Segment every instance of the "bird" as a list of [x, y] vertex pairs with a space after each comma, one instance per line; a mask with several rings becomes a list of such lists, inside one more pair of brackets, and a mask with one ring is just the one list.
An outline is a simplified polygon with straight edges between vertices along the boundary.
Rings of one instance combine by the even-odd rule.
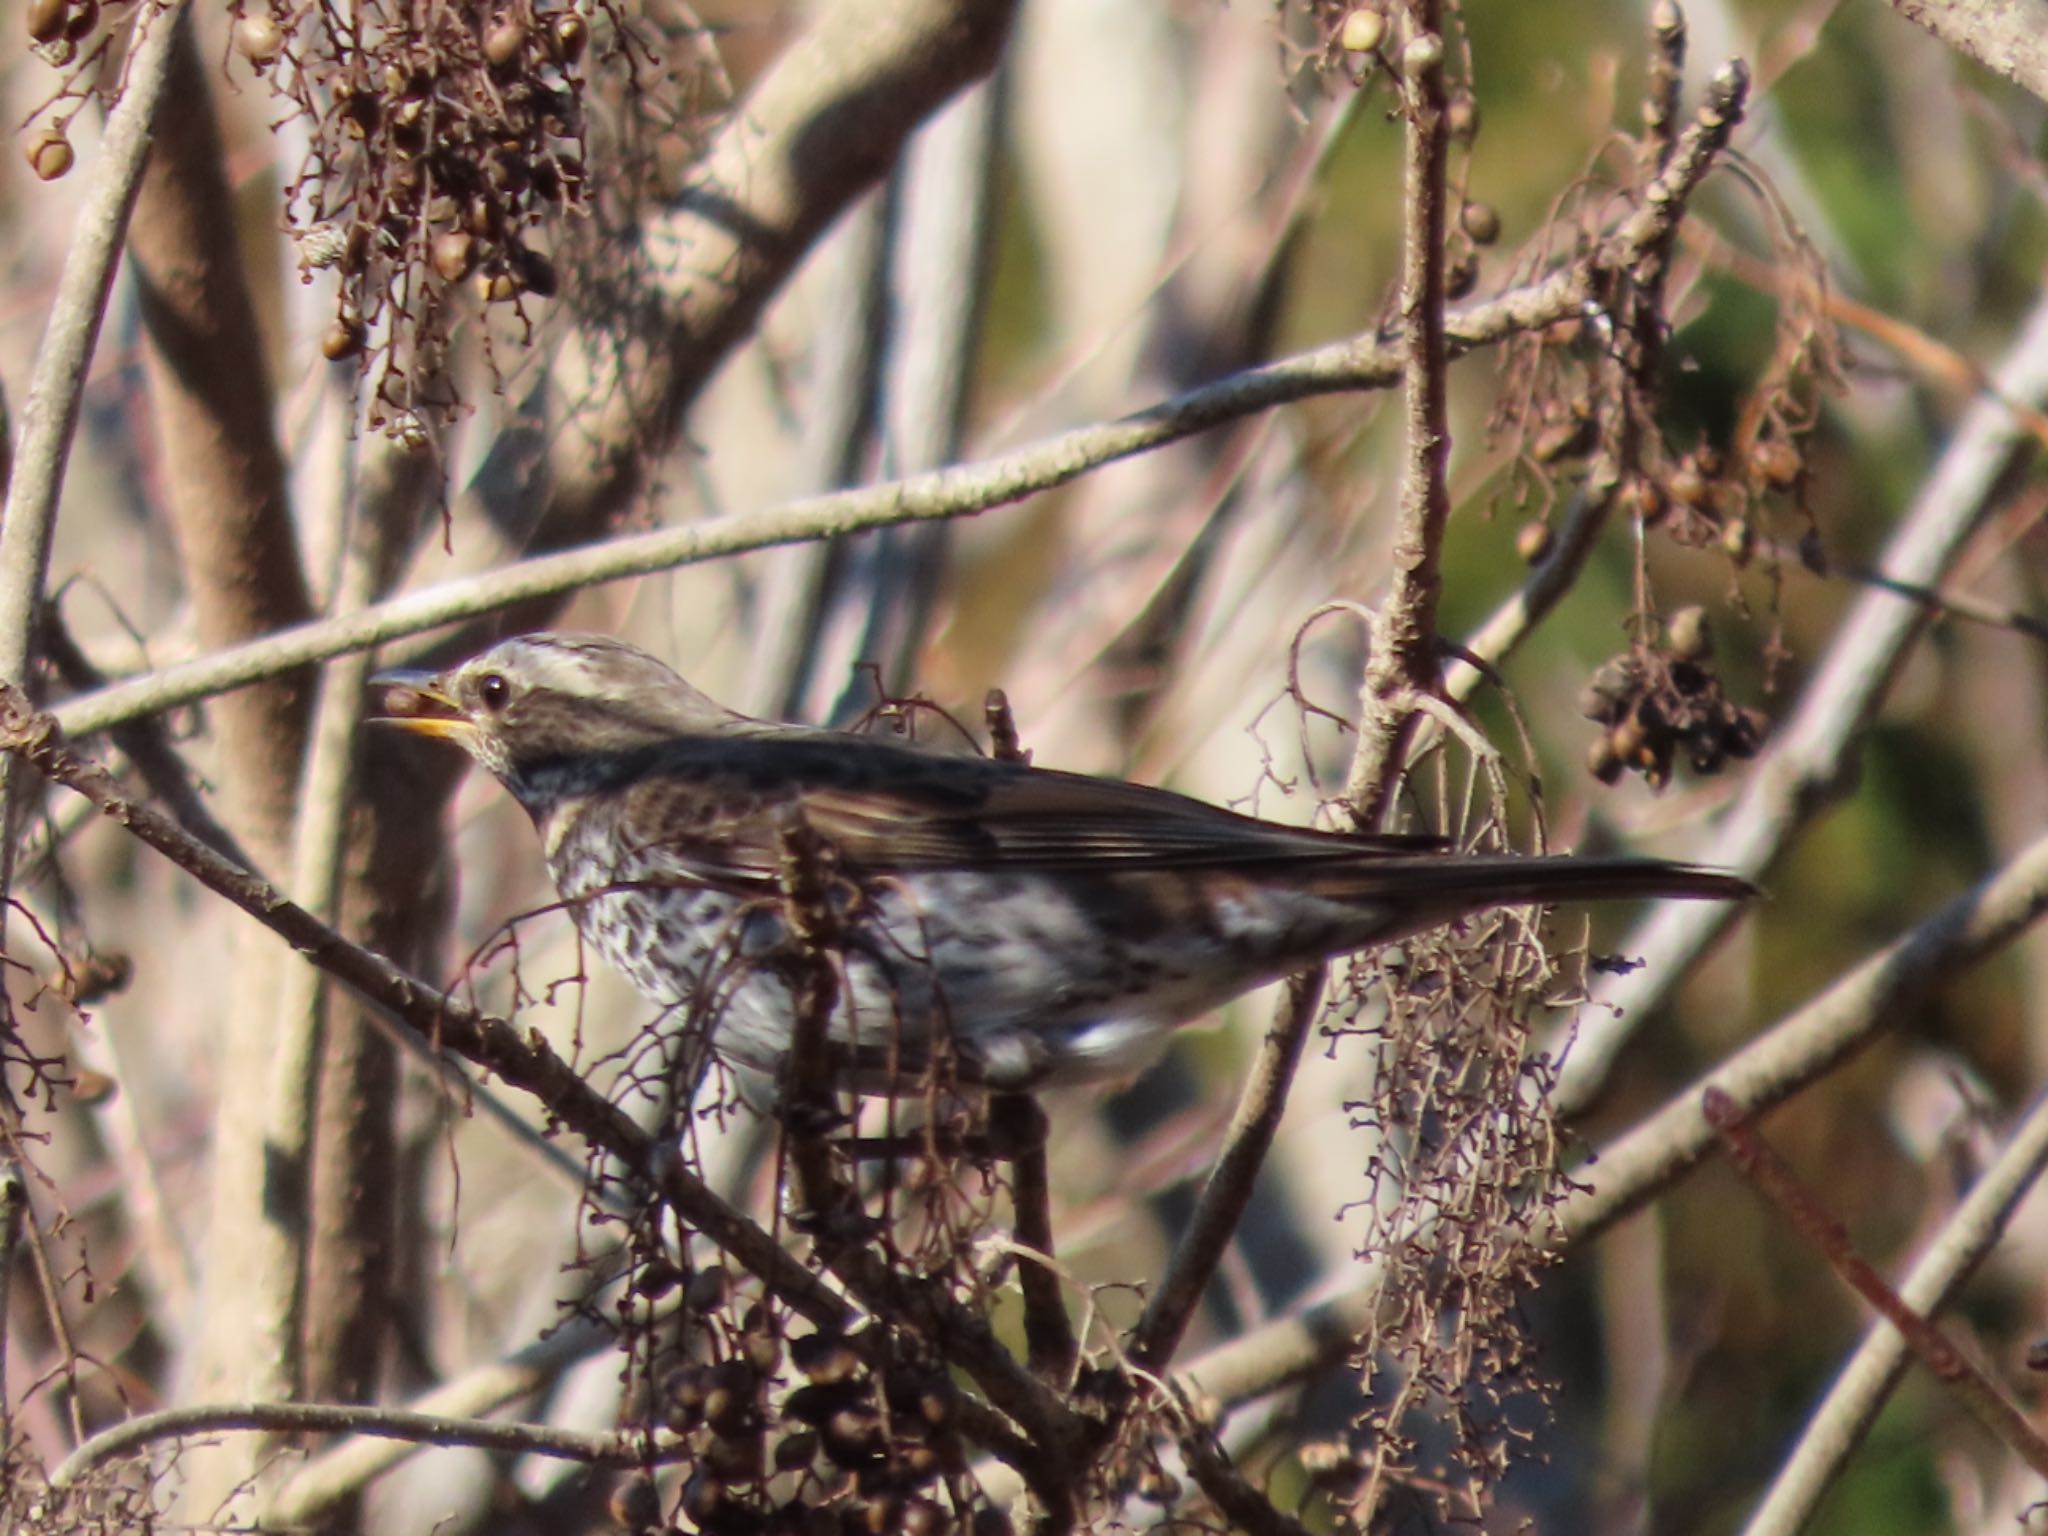
[[778, 1075], [794, 1041], [798, 983], [785, 851], [791, 826], [807, 827], [825, 867], [838, 984], [827, 1031], [833, 1085], [861, 1095], [902, 1095], [941, 1072], [999, 1094], [1134, 1077], [1162, 1053], [1174, 1030], [1235, 996], [1319, 963], [1501, 907], [1626, 898], [1745, 899], [1754, 888], [1734, 873], [1649, 858], [1465, 853], [1430, 835], [1319, 830], [1261, 820], [1165, 789], [894, 738], [755, 719], [714, 701], [649, 652], [608, 636], [552, 631], [508, 638], [449, 670], [382, 672], [380, 724], [458, 745], [529, 813], [558, 893], [585, 941], [654, 1005], [704, 1031], [712, 1052], [732, 1065]]

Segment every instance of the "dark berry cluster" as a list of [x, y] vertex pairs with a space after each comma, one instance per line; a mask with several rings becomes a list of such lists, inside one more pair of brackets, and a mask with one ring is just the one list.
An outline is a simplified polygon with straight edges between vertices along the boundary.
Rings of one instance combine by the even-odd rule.
[[1726, 695], [1712, 661], [1712, 635], [1705, 611], [1695, 606], [1676, 611], [1665, 624], [1660, 643], [1636, 647], [1609, 660], [1598, 669], [1580, 697], [1582, 713], [1605, 729], [1589, 750], [1588, 768], [1602, 783], [1615, 783], [1625, 771], [1640, 772], [1654, 789], [1668, 784], [1674, 763], [1682, 757], [1695, 774], [1717, 774], [1729, 761], [1753, 758], [1767, 734], [1768, 720], [1760, 711], [1735, 705]]

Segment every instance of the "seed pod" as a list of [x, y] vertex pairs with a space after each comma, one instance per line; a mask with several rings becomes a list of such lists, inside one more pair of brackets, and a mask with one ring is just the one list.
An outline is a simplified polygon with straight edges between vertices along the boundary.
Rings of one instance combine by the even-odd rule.
[[27, 150], [27, 160], [36, 176], [47, 183], [66, 175], [75, 162], [75, 154], [65, 134], [58, 128], [48, 128], [32, 140]]
[[73, 42], [81, 41], [97, 27], [100, 13], [97, 0], [74, 0], [66, 15], [63, 31], [64, 38]]
[[1384, 41], [1386, 30], [1385, 18], [1379, 10], [1369, 6], [1360, 6], [1346, 15], [1339, 32], [1339, 45], [1347, 52], [1356, 54], [1373, 52]]
[[27, 30], [33, 42], [40, 44], [50, 44], [64, 36], [68, 10], [67, 0], [31, 0], [26, 9]]
[[476, 241], [470, 234], [460, 231], [449, 231], [438, 236], [432, 244], [431, 262], [438, 275], [451, 284], [460, 282], [473, 270], [476, 258]]
[[1690, 605], [1673, 612], [1666, 626], [1667, 647], [1673, 657], [1683, 661], [1696, 662], [1704, 660], [1712, 654], [1713, 644], [1708, 616], [1702, 607]]
[[1732, 517], [1722, 527], [1721, 543], [1724, 550], [1738, 566], [1747, 564], [1753, 554], [1755, 538], [1753, 528], [1747, 519], [1742, 517]]
[[268, 65], [279, 57], [283, 49], [284, 34], [277, 22], [269, 15], [245, 15], [235, 23], [232, 33], [233, 47], [246, 59], [256, 66]]
[[1611, 785], [1618, 781], [1625, 769], [1625, 765], [1613, 746], [1611, 737], [1603, 734], [1588, 747], [1586, 765], [1589, 772], [1599, 783]]
[[1553, 546], [1552, 530], [1546, 521], [1535, 519], [1524, 523], [1517, 532], [1515, 543], [1517, 554], [1527, 564], [1535, 566], [1547, 557]]
[[1501, 221], [1498, 211], [1492, 204], [1479, 201], [1465, 202], [1460, 211], [1460, 223], [1465, 233], [1477, 246], [1489, 246], [1497, 241], [1501, 232]]
[[524, 51], [528, 36], [526, 25], [517, 17], [508, 16], [498, 19], [486, 32], [483, 43], [483, 51], [486, 59], [493, 67], [504, 68], [515, 62]]
[[473, 286], [480, 302], [487, 303], [511, 301], [518, 296], [518, 287], [509, 274], [501, 271], [490, 273], [479, 272], [474, 279]]

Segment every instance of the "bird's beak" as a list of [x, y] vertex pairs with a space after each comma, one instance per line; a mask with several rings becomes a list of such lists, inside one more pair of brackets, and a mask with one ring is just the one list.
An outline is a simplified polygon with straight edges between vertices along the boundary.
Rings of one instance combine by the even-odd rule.
[[442, 687], [438, 675], [421, 670], [402, 669], [378, 673], [369, 680], [372, 687], [384, 690], [383, 708], [368, 720], [372, 724], [391, 726], [410, 733], [462, 742], [474, 733], [474, 728]]

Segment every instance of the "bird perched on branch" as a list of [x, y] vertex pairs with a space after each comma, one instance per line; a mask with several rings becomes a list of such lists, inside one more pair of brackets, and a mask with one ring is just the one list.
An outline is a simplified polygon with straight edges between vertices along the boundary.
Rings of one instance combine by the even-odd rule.
[[553, 880], [583, 936], [649, 1000], [708, 1030], [713, 1050], [740, 1065], [777, 1073], [793, 1037], [795, 973], [786, 862], [792, 827], [811, 835], [832, 918], [836, 995], [829, 1024], [835, 1082], [868, 1093], [908, 1091], [942, 1061], [955, 1080], [1007, 1091], [1129, 1075], [1151, 1061], [1174, 1028], [1238, 994], [1316, 963], [1496, 907], [1616, 898], [1740, 899], [1753, 888], [1730, 874], [1657, 860], [1461, 854], [1430, 838], [1309, 830], [1262, 821], [1161, 789], [848, 733], [750, 719], [713, 701], [650, 654], [608, 637], [540, 633], [508, 640], [444, 674], [384, 673], [386, 724], [457, 743], [521, 802], [539, 831]]

